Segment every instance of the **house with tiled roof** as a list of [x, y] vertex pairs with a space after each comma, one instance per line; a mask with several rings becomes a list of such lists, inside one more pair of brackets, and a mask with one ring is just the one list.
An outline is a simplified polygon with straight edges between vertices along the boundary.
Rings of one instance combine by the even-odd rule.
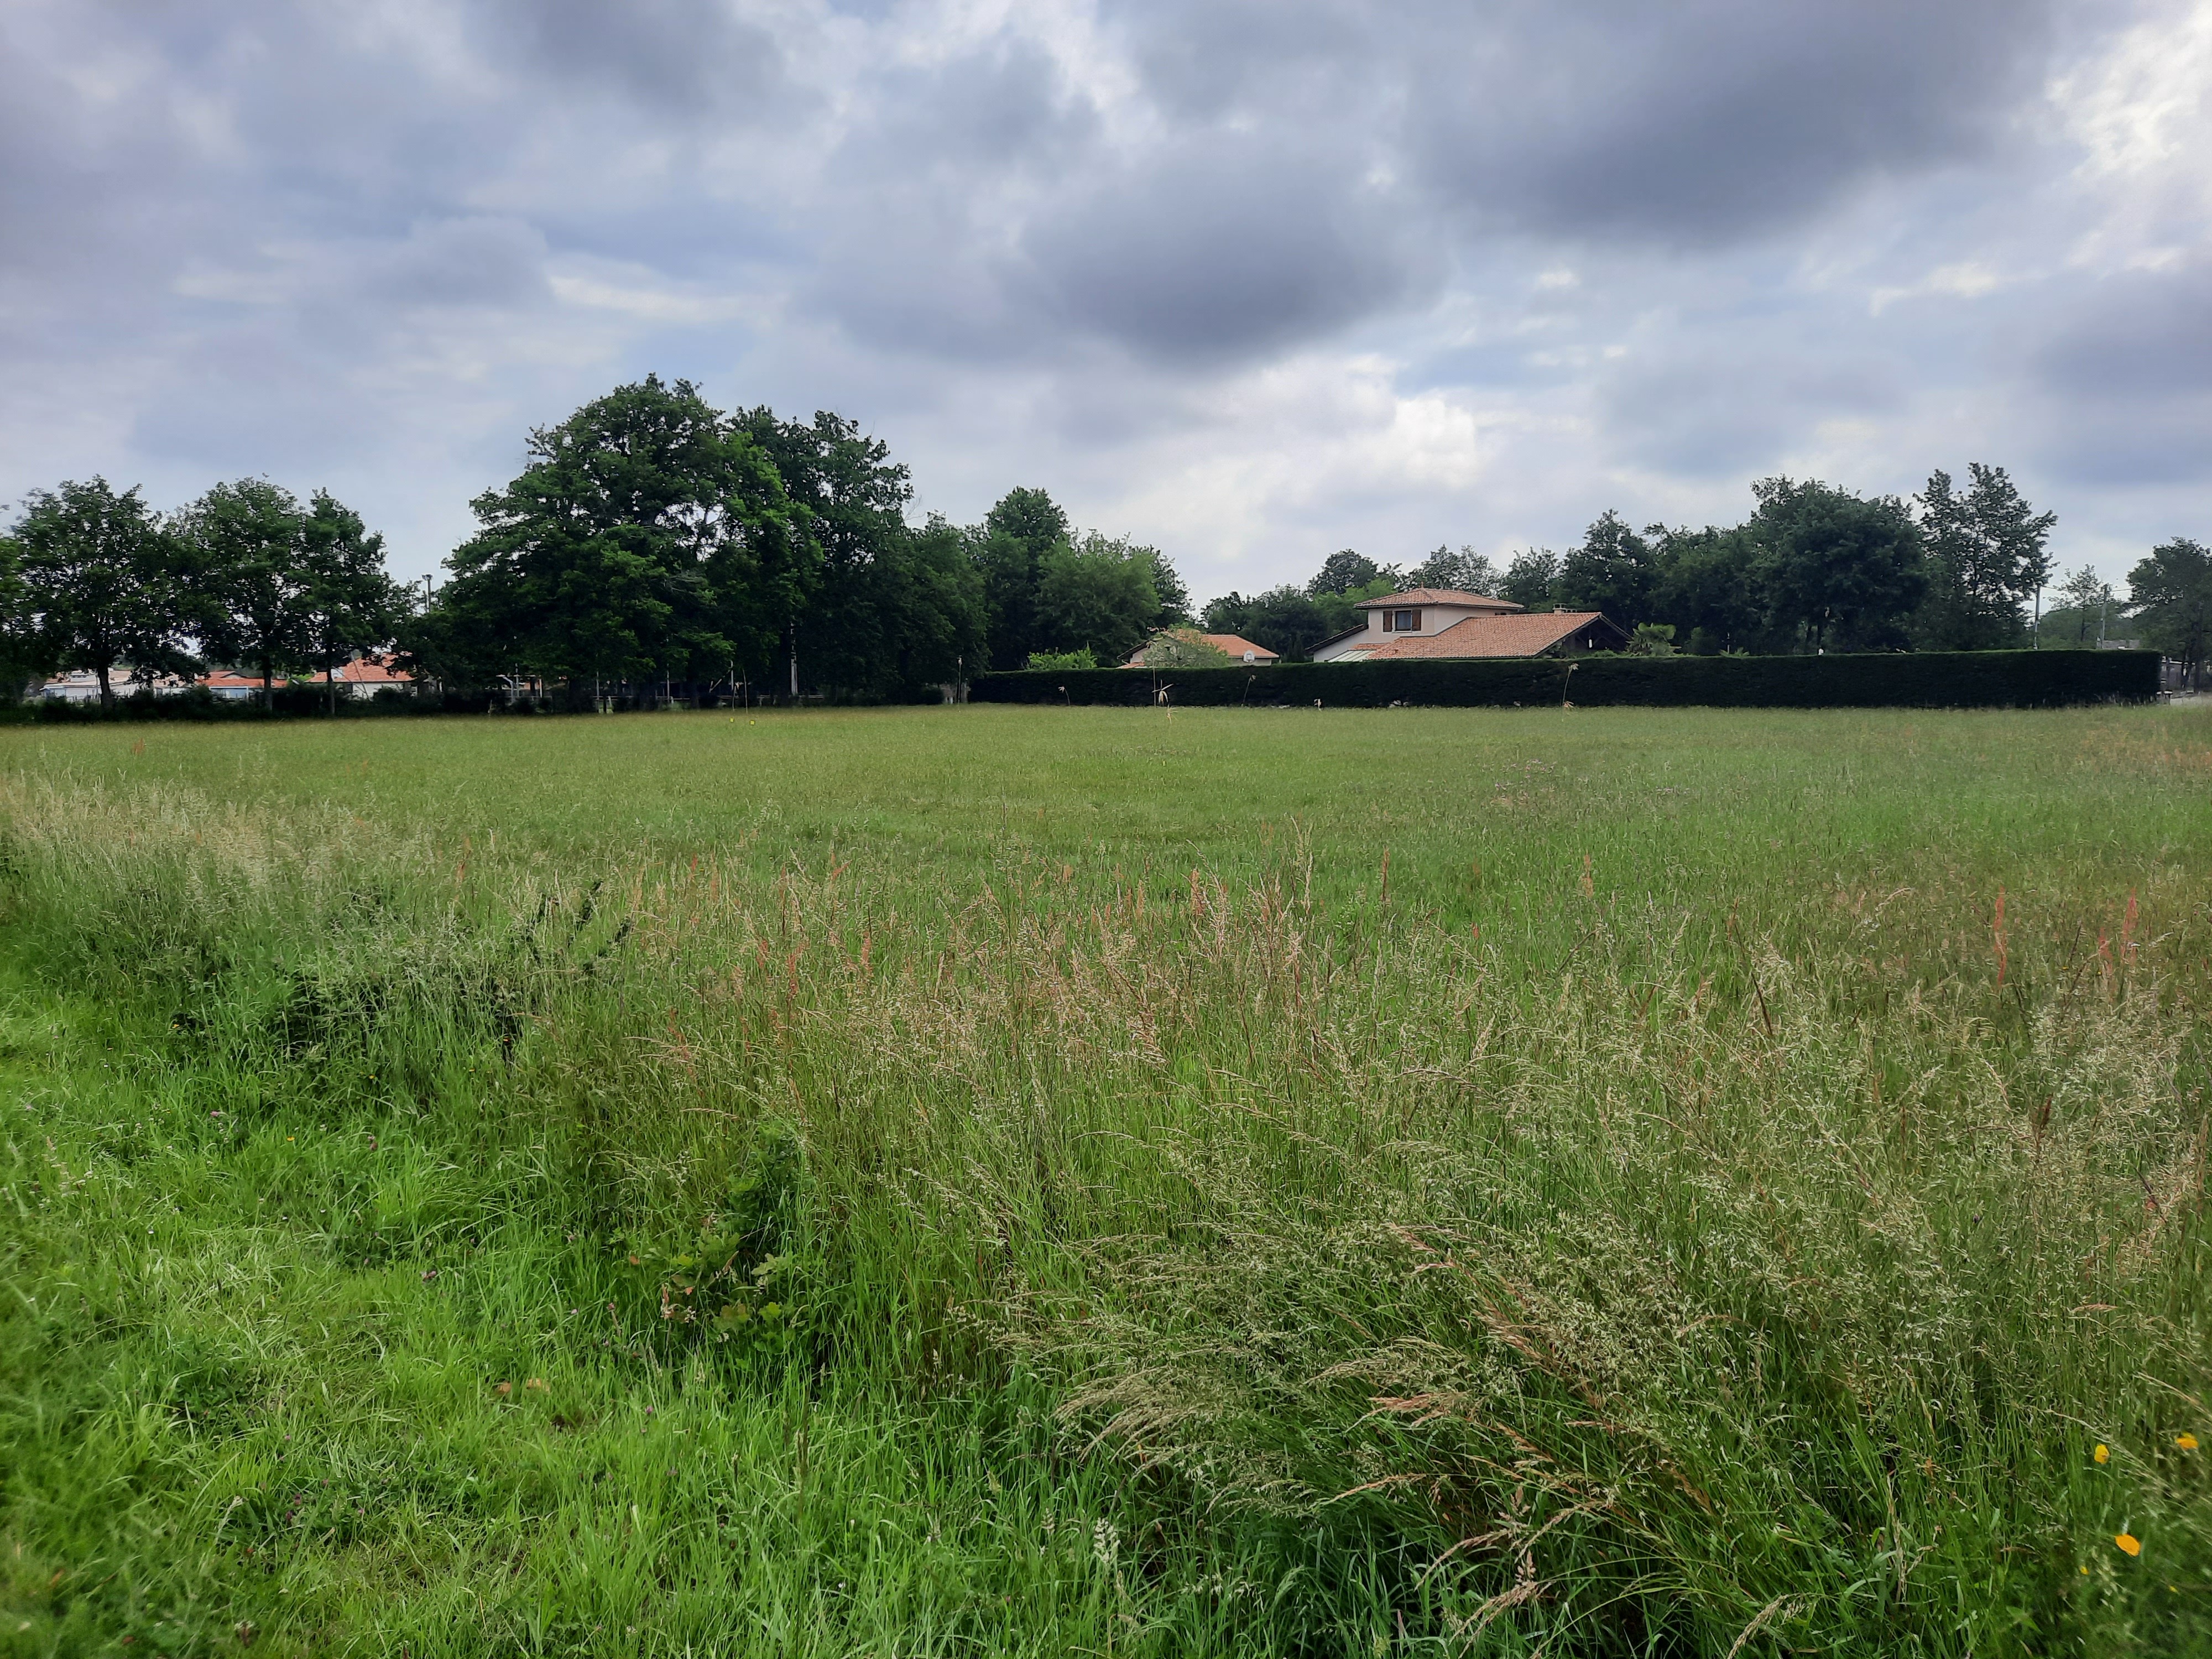
[[1316, 662], [1419, 659], [1443, 660], [1555, 656], [1626, 648], [1630, 636], [1599, 611], [1529, 612], [1512, 602], [1461, 591], [1423, 587], [1362, 601], [1356, 608], [1366, 613], [1363, 624], [1318, 644], [1310, 654]]
[[[38, 684], [33, 693], [51, 701], [72, 703], [99, 702], [100, 690], [97, 674], [90, 669], [76, 669], [46, 678]], [[117, 664], [110, 670], [110, 687], [117, 699], [148, 691], [156, 696], [173, 696], [187, 689], [188, 683], [171, 673], [161, 673], [142, 679], [129, 664]]]
[[1191, 629], [1168, 629], [1139, 647], [1123, 665], [1128, 668], [1147, 667], [1147, 659], [1162, 640], [1170, 638], [1207, 647], [1224, 653], [1233, 664], [1267, 665], [1279, 661], [1279, 653], [1234, 634], [1205, 634]]
[[[396, 657], [362, 656], [338, 665], [335, 674], [339, 696], [366, 698], [385, 689], [409, 693], [417, 689], [413, 677], [395, 666]], [[332, 677], [327, 671], [313, 674], [311, 683], [318, 688], [327, 688]]]
[[[196, 684], [214, 696], [225, 701], [242, 701], [264, 698], [270, 684], [259, 676], [218, 669], [199, 678]], [[278, 689], [289, 683], [287, 677], [279, 676], [274, 683]]]

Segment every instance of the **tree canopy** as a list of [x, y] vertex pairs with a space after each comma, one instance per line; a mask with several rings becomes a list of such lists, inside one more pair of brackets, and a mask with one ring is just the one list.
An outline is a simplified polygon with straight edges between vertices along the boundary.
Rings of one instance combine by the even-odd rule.
[[2145, 638], [2179, 661], [2191, 684], [2198, 684], [2212, 638], [2212, 550], [2193, 539], [2178, 538], [2160, 545], [2130, 571], [2130, 601]]
[[14, 588], [20, 620], [12, 629], [22, 655], [40, 667], [88, 670], [96, 677], [103, 706], [114, 702], [113, 672], [125, 663], [142, 677], [190, 664], [185, 648], [196, 617], [177, 541], [143, 501], [137, 488], [118, 492], [101, 477], [85, 483], [64, 482], [54, 489], [31, 491], [12, 539], [17, 550]]
[[1817, 482], [1773, 477], [1753, 486], [1758, 506], [1750, 525], [1757, 581], [1764, 594], [1769, 625], [1812, 649], [1868, 650], [1902, 645], [1906, 621], [1927, 588], [1917, 527], [1901, 501], [1892, 496], [1867, 499]]
[[[913, 480], [884, 441], [832, 410], [787, 419], [764, 405], [725, 415], [688, 381], [647, 375], [530, 433], [521, 471], [471, 503], [478, 529], [447, 560], [451, 580], [420, 608], [386, 574], [382, 538], [326, 490], [301, 501], [266, 477], [219, 483], [167, 520], [100, 478], [33, 493], [0, 551], [0, 672], [88, 669], [111, 702], [118, 666], [147, 678], [204, 654], [272, 682], [300, 665], [325, 670], [334, 703], [341, 660], [400, 641], [411, 662], [453, 690], [535, 687], [574, 699], [638, 695], [914, 697], [985, 669], [1122, 663], [1140, 652], [1182, 666], [1201, 659], [1187, 584], [1159, 548], [1076, 525], [1045, 489], [1010, 489], [974, 526], [908, 521]], [[2053, 514], [2033, 508], [2002, 467], [1973, 462], [1963, 489], [1939, 469], [1911, 502], [1784, 476], [1755, 481], [1749, 516], [1734, 526], [1638, 526], [1607, 508], [1564, 555], [1532, 546], [1498, 565], [1471, 544], [1439, 545], [1408, 568], [1340, 548], [1305, 580], [1219, 596], [1204, 607], [1203, 623], [1295, 659], [1366, 622], [1360, 605], [1411, 586], [1481, 592], [1529, 611], [1601, 611], [1645, 653], [1988, 648], [2029, 642], [2023, 610], [2051, 581]], [[2200, 672], [2212, 615], [2204, 547], [2175, 538], [2132, 571], [2129, 605], [2143, 635]], [[2069, 576], [2035, 643], [2088, 644], [2113, 604], [2111, 589], [2087, 566]]]
[[721, 678], [734, 668], [761, 678], [794, 659], [798, 613], [820, 582], [823, 557], [812, 511], [793, 502], [774, 460], [746, 428], [714, 410], [688, 380], [665, 384], [653, 375], [586, 404], [561, 423], [531, 433], [528, 465], [514, 480], [471, 503], [482, 529], [450, 559], [453, 577], [440, 597], [444, 615], [428, 643], [444, 672], [478, 678], [508, 669], [566, 679], [574, 688], [610, 679]]
[[1933, 471], [1919, 499], [1920, 519], [1928, 563], [1927, 600], [1912, 630], [1924, 647], [1942, 649], [1984, 649], [2021, 644], [2026, 629], [2023, 607], [2049, 582], [2052, 566], [2045, 547], [2057, 515], [2033, 512], [2004, 469], [1977, 462], [1969, 465], [1970, 484], [1962, 492], [1942, 470]]
[[325, 672], [328, 706], [336, 708], [338, 665], [354, 654], [376, 652], [392, 641], [408, 613], [407, 596], [386, 574], [382, 536], [368, 532], [362, 517], [324, 490], [317, 490], [302, 520], [300, 544], [302, 590], [299, 598], [300, 642], [307, 660]]

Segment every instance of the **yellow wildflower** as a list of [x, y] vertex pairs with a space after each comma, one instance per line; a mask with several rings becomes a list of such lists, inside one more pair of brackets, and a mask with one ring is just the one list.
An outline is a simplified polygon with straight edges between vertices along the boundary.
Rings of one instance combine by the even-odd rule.
[[2131, 1557], [2139, 1556], [2142, 1547], [2141, 1541], [2131, 1534], [2124, 1531], [2115, 1536], [2116, 1546], [2123, 1552]]
[[2183, 1450], [2193, 1450], [2197, 1449], [2199, 1443], [2193, 1434], [2185, 1432], [2175, 1437], [2174, 1444]]

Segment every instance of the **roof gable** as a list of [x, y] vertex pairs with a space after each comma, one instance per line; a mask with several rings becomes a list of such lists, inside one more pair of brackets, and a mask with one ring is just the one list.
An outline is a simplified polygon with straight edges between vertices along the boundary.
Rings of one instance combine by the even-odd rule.
[[1370, 610], [1401, 606], [1436, 605], [1474, 607], [1501, 612], [1519, 612], [1524, 608], [1512, 602], [1460, 590], [1419, 587], [1356, 603], [1355, 609]]
[[1601, 624], [1604, 631], [1626, 641], [1626, 635], [1600, 612], [1553, 612], [1473, 616], [1433, 635], [1403, 635], [1361, 655], [1364, 660], [1536, 657], [1593, 624]]

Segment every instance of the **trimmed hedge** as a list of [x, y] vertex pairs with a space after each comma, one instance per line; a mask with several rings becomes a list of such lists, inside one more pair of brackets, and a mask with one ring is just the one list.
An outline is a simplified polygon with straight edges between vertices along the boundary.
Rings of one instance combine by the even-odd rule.
[[[329, 713], [327, 692], [304, 685], [276, 687], [273, 709], [253, 699], [217, 698], [198, 688], [158, 698], [141, 691], [118, 698], [112, 706], [33, 697], [0, 710], [0, 724], [73, 725], [148, 722], [173, 723], [231, 723], [326, 718]], [[335, 714], [339, 720], [400, 719], [486, 711], [491, 699], [481, 693], [444, 696], [380, 695], [363, 699], [340, 696]]]
[[1152, 702], [1156, 681], [1176, 706], [1517, 707], [1556, 705], [1816, 708], [2051, 708], [2101, 702], [2152, 701], [2160, 691], [2160, 657], [2154, 651], [2012, 651], [1808, 656], [1593, 656], [1468, 661], [1400, 660], [1203, 669], [1158, 673], [1131, 669], [1018, 672], [981, 675], [970, 685], [971, 702], [1141, 706]]

